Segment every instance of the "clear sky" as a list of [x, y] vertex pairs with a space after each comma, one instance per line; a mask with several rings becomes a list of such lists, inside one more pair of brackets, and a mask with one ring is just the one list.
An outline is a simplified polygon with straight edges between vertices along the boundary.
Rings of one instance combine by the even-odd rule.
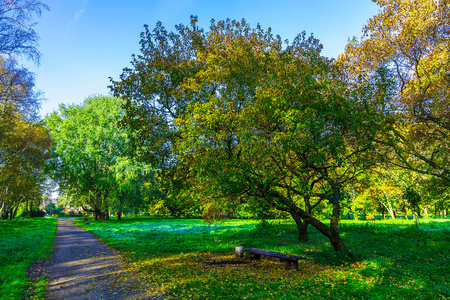
[[319, 39], [324, 46], [323, 55], [335, 58], [343, 51], [348, 39], [354, 36], [360, 37], [364, 26], [369, 18], [378, 12], [378, 8], [371, 0], [279, 0], [275, 1], [263, 0], [129, 0], [41, 0], [50, 7], [50, 11], [44, 13], [35, 28], [41, 38], [39, 50], [43, 55], [39, 66], [35, 66], [32, 62], [22, 61], [23, 65], [36, 74], [36, 88], [43, 92], [46, 99], [42, 104], [41, 113], [43, 117], [57, 109], [59, 103], [78, 104], [90, 95], [99, 94], [108, 94], [109, 76], [118, 80], [123, 68], [130, 66], [131, 55], [139, 53], [139, 37], [145, 23], [153, 28], [158, 20], [168, 29], [173, 31], [176, 24], [189, 24], [191, 14], [198, 16], [200, 26], [206, 29], [211, 19], [222, 20], [227, 18], [240, 20], [244, 18], [254, 28], [259, 22], [264, 29], [271, 27], [274, 34], [279, 34], [282, 39], [292, 40], [298, 33], [305, 31]]

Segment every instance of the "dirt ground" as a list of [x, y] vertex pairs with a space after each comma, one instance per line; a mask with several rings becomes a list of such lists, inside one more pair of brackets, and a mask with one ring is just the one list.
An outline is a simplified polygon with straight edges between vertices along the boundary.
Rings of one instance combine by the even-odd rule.
[[103, 243], [96, 237], [90, 233], [73, 224], [73, 220], [69, 219], [59, 219], [58, 222], [55, 245], [56, 249], [49, 262], [42, 264], [40, 267], [49, 279], [47, 299], [162, 299], [162, 297], [157, 297], [146, 294], [140, 286], [135, 274], [129, 274], [126, 268], [126, 265], [115, 251]]

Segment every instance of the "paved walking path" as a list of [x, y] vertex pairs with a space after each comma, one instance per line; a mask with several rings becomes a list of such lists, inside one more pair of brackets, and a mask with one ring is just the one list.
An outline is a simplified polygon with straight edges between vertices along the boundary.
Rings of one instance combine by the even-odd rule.
[[51, 259], [45, 266], [46, 272], [49, 279], [48, 299], [155, 299], [140, 290], [139, 282], [135, 280], [131, 274], [127, 273], [126, 269], [121, 257], [92, 234], [73, 224], [73, 220], [65, 219], [59, 219], [57, 228], [56, 239], [56, 250]]

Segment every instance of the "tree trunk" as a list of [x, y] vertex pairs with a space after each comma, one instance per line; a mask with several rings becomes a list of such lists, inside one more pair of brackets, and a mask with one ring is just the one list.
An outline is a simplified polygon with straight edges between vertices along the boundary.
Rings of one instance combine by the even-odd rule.
[[408, 220], [408, 218], [406, 206], [405, 200], [401, 200], [403, 201], [403, 208], [405, 216], [405, 219]]
[[379, 202], [378, 205], [379, 203], [379, 208], [382, 214], [382, 218], [384, 221], [385, 217], [385, 211], [386, 211], [384, 206]]
[[298, 229], [299, 237], [298, 236], [299, 241], [303, 241], [304, 242], [308, 241], [308, 237], [307, 230], [308, 223], [304, 221], [302, 221], [301, 217], [296, 213], [293, 211], [289, 211], [296, 224]]
[[[329, 227], [311, 215], [307, 204], [305, 208], [309, 211], [304, 210], [295, 204], [292, 200], [289, 195], [286, 197], [276, 192], [272, 192], [271, 196], [277, 198], [279, 202], [286, 206], [288, 208], [284, 211], [290, 212], [291, 211], [297, 215], [303, 222], [311, 225], [321, 232], [323, 234], [328, 237], [338, 255], [345, 259], [355, 259], [354, 255], [352, 255], [341, 239], [339, 234], [338, 227], [340, 216], [340, 205], [339, 201], [340, 193], [339, 189], [331, 178], [325, 178], [330, 184], [333, 190], [332, 195], [315, 193], [314, 196], [327, 200], [332, 204], [333, 208], [332, 218]], [[294, 214], [291, 214], [295, 220]]]
[[390, 215], [391, 217], [391, 218], [395, 219], [396, 217], [396, 215], [392, 207], [392, 203], [389, 196], [385, 193], [383, 191], [384, 197], [386, 200], [387, 204], [383, 203], [382, 204], [386, 209]]
[[96, 221], [103, 220], [102, 216], [102, 212], [96, 207], [94, 209], [93, 215], [94, 221]]
[[10, 218], [10, 220], [13, 220], [16, 216], [19, 205], [17, 205], [13, 210], [11, 213]]
[[122, 197], [120, 197], [119, 200], [119, 208], [117, 214], [117, 220], [121, 220], [122, 218], [121, 219], [122, 215]]
[[330, 226], [328, 226], [312, 216], [310, 214], [296, 206], [291, 206], [295, 213], [300, 216], [303, 221], [308, 223], [317, 229], [323, 234], [328, 237], [334, 249], [340, 256], [347, 257], [351, 259], [355, 259], [354, 254], [353, 256], [341, 239], [339, 234], [338, 227], [340, 215], [339, 192], [338, 188], [332, 184], [333, 188], [333, 196], [326, 199], [332, 202], [333, 207], [333, 211], [332, 218], [330, 222]]
[[353, 258], [353, 256], [343, 242], [341, 238], [337, 229], [334, 229], [330, 228], [330, 236], [329, 238], [332, 245], [335, 251], [342, 254], [347, 255], [352, 258]]
[[[31, 199], [29, 203], [30, 204], [29, 211], [29, 217], [32, 218], [33, 216], [33, 210], [32, 212], [33, 206], [33, 199]], [[34, 196], [34, 193], [33, 194]]]
[[354, 256], [353, 256], [345, 245], [340, 237], [339, 232], [337, 226], [331, 226], [329, 227], [320, 221], [316, 219], [311, 216], [308, 216], [304, 215], [304, 219], [308, 220], [307, 222], [313, 226], [317, 229], [323, 234], [328, 237], [335, 251], [341, 255], [354, 259]]
[[348, 257], [354, 259], [354, 257], [350, 252], [343, 242], [341, 238], [338, 230], [338, 226], [340, 217], [340, 206], [339, 199], [340, 191], [338, 187], [334, 185], [334, 184], [330, 179], [329, 182], [333, 189], [333, 196], [332, 203], [333, 207], [332, 216], [330, 223], [329, 232], [329, 237], [331, 244], [332, 242], [333, 247], [336, 252]]
[[423, 209], [426, 220], [427, 218], [428, 220], [429, 216], [428, 210], [426, 206], [424, 206]]

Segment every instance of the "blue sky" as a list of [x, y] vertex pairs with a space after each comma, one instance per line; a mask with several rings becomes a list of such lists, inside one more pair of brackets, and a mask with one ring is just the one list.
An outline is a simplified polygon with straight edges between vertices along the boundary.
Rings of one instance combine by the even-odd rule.
[[99, 94], [108, 94], [109, 77], [118, 78], [124, 68], [130, 66], [131, 54], [139, 54], [139, 37], [145, 23], [153, 28], [158, 20], [168, 29], [173, 31], [176, 24], [189, 24], [190, 15], [198, 15], [200, 26], [207, 28], [211, 19], [220, 20], [228, 18], [241, 20], [243, 17], [253, 28], [259, 22], [265, 30], [269, 27], [284, 39], [292, 40], [296, 35], [304, 30], [309, 34], [313, 33], [324, 45], [323, 55], [335, 58], [343, 51], [348, 39], [354, 36], [360, 37], [364, 26], [369, 18], [378, 12], [378, 8], [371, 0], [280, 0], [276, 1], [262, 0], [232, 0], [228, 1], [214, 0], [81, 0], [42, 0], [52, 9], [43, 14], [35, 28], [41, 38], [39, 50], [43, 54], [39, 67], [28, 61], [22, 61], [23, 65], [36, 74], [36, 88], [43, 92], [46, 99], [42, 104], [41, 113], [43, 117], [57, 109], [59, 103], [78, 104], [90, 95]]

